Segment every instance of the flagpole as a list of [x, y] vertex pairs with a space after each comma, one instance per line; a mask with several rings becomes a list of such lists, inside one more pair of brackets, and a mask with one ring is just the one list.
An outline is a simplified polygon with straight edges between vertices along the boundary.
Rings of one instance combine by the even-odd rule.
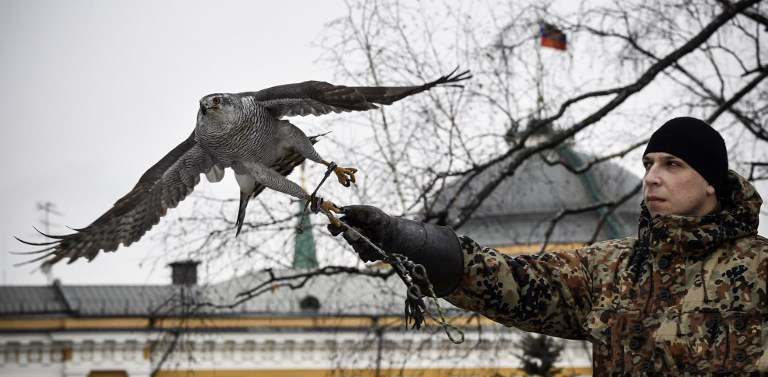
[[544, 104], [542, 83], [543, 79], [543, 71], [544, 69], [541, 54], [541, 48], [540, 46], [542, 21], [541, 17], [538, 17], [539, 29], [538, 37], [534, 39], [534, 45], [535, 53], [537, 61], [536, 68], [536, 78], [535, 76], [537, 98], [536, 101], [536, 121], [542, 119], [542, 113]]

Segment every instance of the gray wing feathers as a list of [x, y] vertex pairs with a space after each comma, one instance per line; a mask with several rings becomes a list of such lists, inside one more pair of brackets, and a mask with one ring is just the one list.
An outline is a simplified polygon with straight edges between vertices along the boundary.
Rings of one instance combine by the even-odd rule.
[[366, 101], [364, 96], [360, 95], [354, 88], [333, 85], [326, 82], [312, 81], [305, 82], [278, 86], [254, 92], [243, 93], [243, 95], [250, 96], [268, 108], [271, 114], [278, 119], [284, 116], [299, 115], [323, 115], [331, 112], [358, 111], [373, 109], [378, 107]]
[[[260, 101], [261, 104], [269, 109], [270, 113], [278, 119], [283, 117], [312, 115], [319, 116], [333, 112], [336, 113], [355, 111], [353, 110], [344, 108], [323, 103], [313, 99], [297, 99], [291, 98], [289, 99], [280, 99], [265, 101]], [[370, 109], [377, 108], [374, 104]]]
[[457, 74], [458, 67], [451, 72], [437, 79], [419, 86], [383, 87], [351, 87], [356, 91], [366, 98], [367, 101], [379, 104], [389, 105], [403, 98], [429, 90], [439, 85], [445, 85], [449, 86], [462, 87], [461, 85], [454, 83], [472, 78], [468, 71], [464, 71]]
[[131, 191], [115, 203], [112, 208], [88, 226], [68, 235], [45, 235], [55, 240], [53, 242], [41, 243], [22, 242], [32, 245], [48, 246], [44, 249], [33, 253], [45, 253], [35, 260], [44, 260], [44, 264], [53, 264], [65, 258], [69, 258], [69, 264], [82, 257], [92, 260], [100, 251], [110, 252], [116, 250], [121, 243], [127, 246], [138, 240], [164, 216], [169, 208], [173, 208], [194, 190], [195, 185], [200, 181], [200, 174], [208, 171], [214, 166], [214, 159], [195, 142], [193, 133], [190, 137], [175, 148], [147, 171]]
[[405, 97], [425, 91], [439, 85], [461, 86], [455, 83], [472, 78], [468, 71], [461, 72], [456, 75], [456, 70], [435, 80], [419, 86], [381, 87], [352, 87], [333, 85], [326, 82], [312, 81], [278, 86], [255, 92], [242, 93], [242, 95], [249, 96], [269, 109], [270, 113], [278, 119], [284, 116], [301, 115], [322, 115], [332, 112], [355, 111], [362, 111], [379, 108], [376, 104], [388, 105]]

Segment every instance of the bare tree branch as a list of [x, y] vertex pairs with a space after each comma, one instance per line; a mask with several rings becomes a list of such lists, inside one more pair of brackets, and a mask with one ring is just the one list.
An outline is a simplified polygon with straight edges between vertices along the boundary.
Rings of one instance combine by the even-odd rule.
[[631, 190], [615, 201], [610, 201], [590, 204], [576, 208], [564, 208], [557, 212], [550, 222], [544, 234], [544, 239], [539, 250], [539, 255], [545, 252], [552, 234], [557, 225], [565, 216], [594, 211], [600, 209], [607, 208], [608, 210], [603, 213], [593, 234], [587, 244], [593, 244], [609, 215], [619, 206], [624, 203], [639, 192], [642, 187], [642, 183], [639, 183]]
[[550, 166], [561, 165], [574, 174], [582, 174], [590, 170], [594, 165], [619, 157], [623, 156], [635, 149], [648, 143], [649, 138], [645, 138], [633, 144], [632, 144], [620, 151], [594, 159], [581, 166], [576, 167], [560, 159], [554, 161], [550, 160], [543, 154], [541, 155], [544, 162]]
[[253, 287], [237, 294], [238, 299], [234, 302], [229, 304], [220, 304], [208, 302], [198, 302], [196, 306], [203, 307], [209, 307], [217, 309], [231, 309], [249, 300], [267, 292], [280, 288], [288, 288], [292, 290], [298, 289], [303, 287], [314, 278], [318, 276], [329, 276], [341, 274], [358, 275], [363, 275], [385, 279], [395, 274], [393, 269], [389, 269], [383, 270], [369, 269], [362, 270], [354, 267], [340, 266], [326, 266], [313, 271], [289, 274], [284, 276], [277, 276], [271, 268], [264, 271], [269, 275], [268, 279]]
[[[593, 124], [624, 102], [627, 98], [641, 90], [649, 84], [655, 76], [695, 49], [702, 44], [723, 25], [744, 9], [758, 2], [760, 0], [744, 0], [734, 4], [733, 8], [728, 8], [709, 23], [705, 28], [683, 45], [654, 64], [632, 84], [625, 87], [618, 91], [613, 99], [596, 111], [568, 129], [559, 133], [549, 141], [535, 147], [525, 148], [518, 153], [507, 166], [503, 174], [499, 174], [487, 183], [466, 205], [462, 207], [458, 216], [449, 224], [455, 229], [460, 228], [471, 216], [488, 196], [507, 176], [512, 175], [517, 168], [528, 156], [558, 144], [585, 128]], [[561, 105], [561, 110], [558, 114], [542, 120], [542, 124], [549, 124], [560, 117], [565, 108]]]

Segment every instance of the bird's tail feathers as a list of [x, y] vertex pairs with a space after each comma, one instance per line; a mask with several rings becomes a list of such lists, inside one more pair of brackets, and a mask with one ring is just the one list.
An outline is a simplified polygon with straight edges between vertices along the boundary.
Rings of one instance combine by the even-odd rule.
[[241, 190], [240, 195], [240, 199], [238, 212], [236, 226], [236, 238], [240, 232], [244, 222], [244, 218], [246, 213], [246, 208], [250, 199], [250, 193], [243, 193]]
[[315, 144], [319, 139], [320, 138], [325, 136], [331, 133], [333, 131], [331, 130], [328, 131], [320, 134], [309, 136], [308, 139], [313, 143], [311, 144]]

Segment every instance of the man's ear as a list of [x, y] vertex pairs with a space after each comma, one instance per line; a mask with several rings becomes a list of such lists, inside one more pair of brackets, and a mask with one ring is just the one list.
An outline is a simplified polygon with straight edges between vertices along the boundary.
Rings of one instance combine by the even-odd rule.
[[709, 185], [707, 185], [706, 192], [707, 195], [710, 196], [715, 194], [715, 188], [713, 186]]

